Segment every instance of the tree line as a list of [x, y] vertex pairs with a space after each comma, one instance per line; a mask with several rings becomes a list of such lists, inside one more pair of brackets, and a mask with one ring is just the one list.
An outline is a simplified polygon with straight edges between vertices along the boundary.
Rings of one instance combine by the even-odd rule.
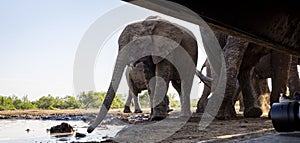
[[[102, 105], [104, 98], [106, 94], [105, 92], [96, 92], [91, 91], [87, 92], [83, 92], [81, 93], [77, 96], [66, 95], [65, 97], [56, 97], [50, 94], [46, 96], [42, 96], [42, 97], [34, 101], [29, 100], [27, 95], [20, 98], [14, 95], [12, 96], [1, 96], [0, 94], [0, 111], [7, 110], [17, 110], [40, 109], [54, 110], [59, 109], [79, 109], [98, 108]], [[117, 94], [113, 101], [111, 108], [123, 108], [125, 103], [126, 95]], [[148, 92], [143, 92], [143, 93], [139, 95], [140, 103], [143, 109], [144, 108], [150, 108], [149, 97], [149, 96]], [[173, 94], [169, 94], [170, 106], [174, 108], [180, 107], [180, 105], [179, 101], [175, 100], [174, 101], [175, 95]], [[192, 102], [192, 106], [196, 108], [196, 100]]]
[[[0, 110], [17, 110], [38, 109], [45, 109], [49, 110], [64, 109], [77, 109], [81, 108], [85, 109], [92, 108], [99, 108], [103, 101], [104, 97], [106, 93], [102, 92], [96, 92], [91, 91], [87, 92], [83, 92], [81, 93], [77, 96], [66, 95], [65, 97], [56, 97], [50, 94], [46, 96], [42, 96], [42, 97], [36, 100], [32, 101], [29, 100], [27, 95], [20, 98], [14, 95], [10, 96], [1, 96], [0, 94]], [[114, 108], [120, 108], [124, 107], [124, 101], [123, 96], [117, 94], [111, 107]]]

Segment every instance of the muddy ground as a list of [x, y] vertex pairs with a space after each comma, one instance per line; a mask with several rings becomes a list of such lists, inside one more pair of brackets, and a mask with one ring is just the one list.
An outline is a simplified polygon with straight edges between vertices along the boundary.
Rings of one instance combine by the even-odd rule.
[[[267, 118], [266, 114], [259, 118], [244, 118], [241, 112], [238, 112], [238, 118], [231, 120], [214, 120], [208, 127], [203, 130], [199, 130], [199, 123], [201, 115], [195, 114], [183, 124], [181, 128], [173, 133], [166, 135], [165, 139], [158, 141], [165, 143], [165, 142], [170, 143], [179, 142], [177, 143], [202, 142], [239, 142], [267, 135], [276, 133], [272, 125], [271, 120]], [[98, 110], [87, 111], [81, 110], [51, 110], [47, 111], [43, 110], [32, 110], [26, 111], [0, 111], [0, 115], [5, 117], [8, 116], [12, 116], [16, 117], [22, 115], [30, 115], [35, 116], [59, 114], [94, 114], [98, 112]], [[122, 114], [122, 109], [110, 110], [110, 114], [118, 114], [119, 118], [129, 125], [135, 125], [139, 126], [143, 125], [152, 124], [156, 122], [142, 121], [137, 121], [129, 119], [133, 116], [136, 116], [136, 114]], [[151, 133], [155, 129], [147, 128], [143, 128], [143, 130], [134, 131], [133, 135], [146, 134], [150, 131]], [[173, 120], [169, 122], [171, 126], [166, 127], [162, 126], [157, 127], [162, 128], [163, 132], [167, 133], [175, 129], [171, 129], [172, 123], [174, 126]], [[147, 110], [142, 114], [138, 114], [141, 116], [147, 117], [149, 112]], [[176, 115], [176, 110], [172, 113]], [[116, 142], [114, 141], [105, 141], [108, 142]], [[125, 130], [127, 134], [129, 132]], [[159, 132], [157, 135], [161, 135]], [[153, 137], [156, 136], [154, 133]], [[141, 138], [146, 140], [146, 138]]]

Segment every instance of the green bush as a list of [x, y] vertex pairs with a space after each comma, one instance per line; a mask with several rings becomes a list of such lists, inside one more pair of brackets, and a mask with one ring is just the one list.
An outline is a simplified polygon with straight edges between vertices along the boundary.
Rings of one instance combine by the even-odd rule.
[[3, 110], [15, 110], [16, 109], [13, 103], [13, 101], [11, 97], [0, 96], [0, 108], [1, 112]]
[[[104, 100], [106, 93], [104, 92], [96, 92], [90, 91], [86, 94], [87, 93], [83, 92], [78, 96], [78, 100], [80, 103], [82, 108], [88, 109], [89, 108], [99, 108], [102, 104]], [[114, 99], [112, 103], [111, 108], [123, 108], [124, 106], [124, 100], [122, 96], [122, 95], [117, 94]]]
[[179, 101], [174, 99], [175, 98], [175, 94], [168, 94], [170, 104], [169, 102], [169, 106], [175, 108], [181, 107], [180, 106], [180, 102]]

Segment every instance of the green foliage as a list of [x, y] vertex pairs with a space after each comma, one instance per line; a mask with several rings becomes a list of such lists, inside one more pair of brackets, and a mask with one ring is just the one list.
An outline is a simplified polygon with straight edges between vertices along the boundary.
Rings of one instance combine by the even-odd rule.
[[140, 93], [138, 97], [139, 97], [140, 104], [142, 109], [143, 108], [150, 108], [150, 100], [148, 91], [144, 91], [144, 93], [143, 91], [141, 95]]
[[78, 97], [79, 102], [83, 105], [81, 106], [86, 109], [91, 108], [97, 108], [102, 104], [104, 97], [103, 93], [90, 91], [86, 94], [85, 92], [82, 92]]
[[198, 99], [192, 99], [191, 103], [191, 107], [197, 107]]
[[[22, 97], [21, 99], [14, 95], [9, 97], [4, 96], [0, 96], [0, 110], [13, 110], [17, 109], [21, 110], [32, 109], [48, 109], [52, 110], [61, 109], [71, 109], [86, 108], [84, 109], [93, 108], [99, 108], [102, 104], [107, 93], [103, 92], [96, 92], [91, 91], [87, 92], [83, 92], [76, 97], [78, 98], [68, 95], [64, 97], [55, 97], [49, 94], [47, 96], [43, 96], [37, 100], [33, 101], [29, 101], [27, 95]], [[150, 108], [150, 102], [149, 95], [147, 91], [143, 91], [139, 96], [139, 100], [142, 108]], [[114, 99], [112, 103], [111, 108], [123, 108], [125, 103], [124, 102], [124, 96], [117, 94]], [[175, 100], [175, 94], [169, 94], [170, 107], [176, 108], [181, 106], [180, 105], [179, 101]], [[196, 105], [196, 101], [195, 100], [195, 105], [192, 101], [192, 103], [193, 108]]]
[[[144, 92], [141, 93], [143, 94], [139, 94], [138, 98], [139, 97], [140, 104], [142, 108], [150, 108], [150, 100], [148, 91], [144, 91]], [[177, 94], [168, 94], [169, 100], [169, 106], [175, 108], [181, 107], [180, 106], [180, 102], [177, 100], [175, 100], [175, 95]]]
[[63, 98], [63, 100], [66, 106], [64, 107], [70, 109], [75, 109], [80, 107], [81, 105], [81, 104], [75, 97], [71, 96], [67, 96]]
[[168, 94], [170, 104], [169, 102], [169, 106], [175, 108], [181, 107], [180, 106], [180, 105], [179, 101], [174, 99], [176, 94]]
[[15, 110], [16, 108], [14, 106], [13, 101], [11, 97], [0, 96], [0, 110]]
[[[86, 94], [87, 93], [83, 92], [78, 96], [78, 100], [82, 106], [82, 107], [86, 109], [91, 108], [99, 108], [102, 104], [104, 100], [106, 93], [104, 92], [96, 92], [90, 91]], [[124, 97], [123, 99], [122, 95], [117, 94], [114, 99], [112, 103], [111, 108], [123, 108], [124, 106]]]
[[114, 109], [123, 108], [125, 106], [124, 99], [122, 96], [123, 95], [117, 94], [114, 99], [112, 103], [111, 108], [116, 108]]
[[54, 97], [49, 94], [47, 95], [49, 96], [44, 96], [38, 99], [35, 103], [39, 109], [51, 109], [51, 110], [55, 109], [54, 105], [57, 101]]
[[30, 109], [36, 109], [37, 108], [36, 105], [35, 105], [31, 102], [29, 101], [28, 96], [29, 95], [23, 96], [21, 102], [21, 104], [20, 102], [18, 106], [20, 107], [18, 107], [14, 106], [18, 109], [23, 109], [21, 110]]

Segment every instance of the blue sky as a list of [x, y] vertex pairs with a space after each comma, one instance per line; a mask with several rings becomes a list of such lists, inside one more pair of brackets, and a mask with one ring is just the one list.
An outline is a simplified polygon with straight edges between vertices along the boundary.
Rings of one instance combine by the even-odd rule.
[[[0, 95], [5, 95], [9, 96], [14, 94], [21, 97], [27, 94], [30, 99], [36, 99], [48, 94], [58, 96], [73, 95], [73, 65], [76, 51], [82, 37], [92, 23], [107, 12], [123, 4], [123, 2], [116, 0], [45, 0], [41, 1], [37, 0], [0, 0], [0, 59]], [[116, 53], [117, 45], [116, 40], [122, 27], [114, 33], [116, 34], [108, 38], [106, 43], [102, 46], [107, 47], [115, 47], [113, 48], [103, 48], [98, 58], [99, 62], [95, 65], [95, 84], [98, 91], [105, 91], [108, 86], [111, 75], [114, 60]], [[152, 12], [145, 12], [145, 18]], [[102, 69], [107, 66], [109, 68]]]

